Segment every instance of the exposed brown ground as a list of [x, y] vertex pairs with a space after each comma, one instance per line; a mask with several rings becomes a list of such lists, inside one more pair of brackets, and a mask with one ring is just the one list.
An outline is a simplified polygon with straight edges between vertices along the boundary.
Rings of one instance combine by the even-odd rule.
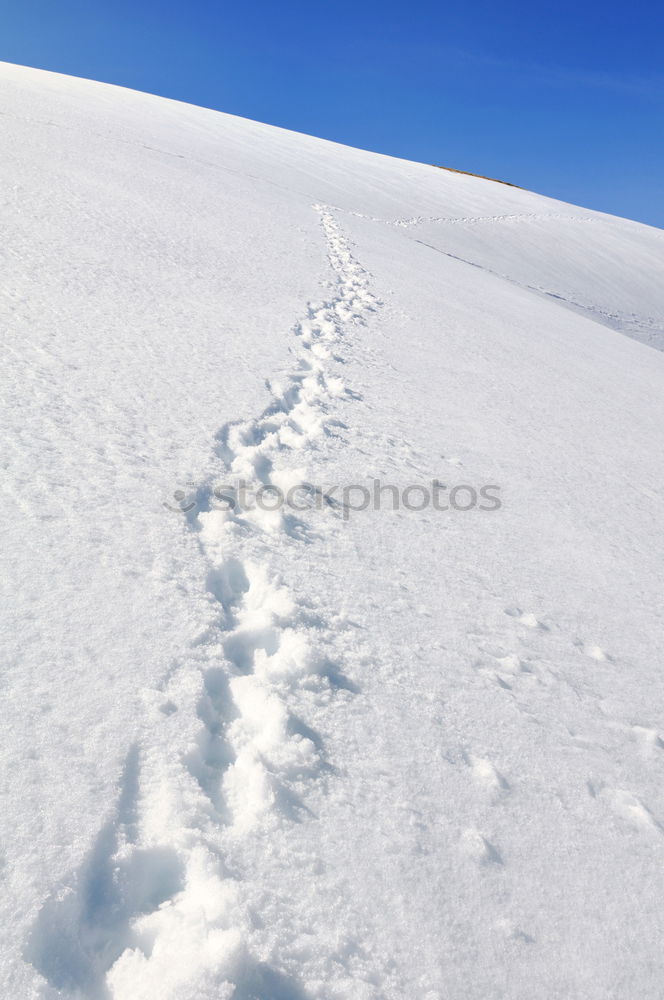
[[521, 189], [520, 186], [506, 181], [481, 175], [468, 171], [444, 166], [437, 164], [433, 164], [436, 168], [470, 176], [480, 177], [481, 179], [485, 179], [506, 185]]

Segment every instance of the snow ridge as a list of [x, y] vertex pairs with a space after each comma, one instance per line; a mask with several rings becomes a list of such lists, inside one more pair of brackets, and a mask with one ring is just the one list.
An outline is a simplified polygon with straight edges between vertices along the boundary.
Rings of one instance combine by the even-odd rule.
[[[235, 1000], [300, 994], [296, 984], [251, 951], [252, 921], [242, 898], [241, 880], [224, 865], [228, 846], [256, 829], [265, 831], [307, 813], [302, 795], [325, 774], [321, 742], [295, 717], [292, 707], [297, 691], [306, 688], [328, 698], [341, 681], [323, 654], [329, 627], [270, 572], [270, 550], [281, 533], [300, 540], [295, 519], [280, 510], [236, 511], [209, 482], [199, 493], [199, 513], [188, 521], [207, 564], [207, 598], [217, 609], [214, 623], [170, 672], [161, 690], [148, 693], [149, 723], [139, 745], [133, 747], [125, 763], [118, 801], [82, 868], [54, 890], [39, 913], [26, 946], [26, 956], [46, 980], [41, 996], [113, 1000]], [[335, 399], [353, 396], [333, 370], [336, 351], [353, 328], [365, 322], [380, 304], [369, 288], [370, 275], [356, 261], [330, 210], [317, 204], [334, 278], [330, 300], [307, 308], [306, 316], [295, 326], [297, 366], [257, 418], [225, 426], [219, 433], [217, 450], [228, 476], [242, 477], [256, 488], [291, 487], [303, 481], [301, 474], [286, 467], [288, 454], [306, 450], [335, 425], [330, 413]]]

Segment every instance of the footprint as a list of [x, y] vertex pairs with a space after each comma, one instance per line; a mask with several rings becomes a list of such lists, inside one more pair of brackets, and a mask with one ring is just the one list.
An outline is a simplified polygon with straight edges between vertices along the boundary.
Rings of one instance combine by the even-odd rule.
[[536, 618], [534, 614], [527, 612], [516, 606], [511, 606], [504, 609], [504, 613], [509, 616], [516, 619], [519, 623], [529, 628], [545, 631], [549, 631], [549, 627]]
[[244, 567], [240, 560], [233, 558], [229, 558], [220, 565], [213, 568], [209, 571], [207, 579], [207, 590], [221, 603], [225, 610], [229, 610], [248, 591], [250, 584]]
[[655, 750], [664, 750], [664, 741], [656, 729], [639, 725], [638, 724], [631, 727], [634, 736], [648, 755]]
[[496, 921], [496, 926], [504, 935], [507, 939], [520, 942], [526, 944], [531, 944], [535, 943], [535, 938], [523, 931], [522, 928], [513, 921], [507, 918], [503, 918]]
[[226, 738], [226, 729], [232, 720], [230, 707], [232, 703], [229, 688], [229, 681], [223, 668], [211, 668], [203, 673], [203, 693], [197, 705], [197, 715], [203, 725], [196, 738], [195, 745], [184, 758], [185, 765], [211, 803], [219, 819], [225, 823], [230, 818], [222, 795], [222, 781], [224, 772], [233, 763], [235, 756]]
[[660, 821], [656, 819], [648, 807], [633, 793], [628, 790], [611, 788], [602, 782], [587, 781], [587, 787], [590, 795], [594, 798], [599, 798], [605, 801], [615, 814], [635, 829], [640, 830], [649, 830], [664, 834], [664, 827]]
[[106, 973], [132, 941], [132, 924], [137, 918], [155, 912], [183, 889], [183, 864], [176, 850], [167, 845], [141, 846], [137, 844], [137, 803], [140, 779], [138, 750], [134, 746], [127, 755], [120, 784], [119, 800], [113, 815], [104, 826], [83, 866], [56, 888], [42, 906], [25, 945], [24, 956], [55, 989], [94, 997], [106, 995], [104, 984]]
[[510, 785], [504, 777], [488, 759], [476, 756], [472, 754], [465, 754], [465, 759], [471, 769], [474, 780], [480, 786], [491, 801], [496, 802], [510, 793]]
[[645, 804], [635, 795], [627, 790], [618, 789], [607, 793], [611, 806], [617, 814], [622, 816], [635, 827], [655, 830], [660, 833], [664, 832], [661, 824], [653, 815]]
[[462, 852], [468, 857], [480, 865], [497, 865], [502, 866], [503, 861], [499, 851], [488, 839], [475, 828], [467, 828], [462, 835], [460, 844]]
[[613, 663], [613, 658], [604, 650], [599, 646], [593, 643], [577, 638], [574, 641], [574, 645], [585, 655], [598, 662], [608, 661]]
[[488, 665], [485, 660], [479, 659], [475, 664], [476, 668], [492, 677], [504, 689], [511, 690], [515, 680], [519, 679], [532, 683], [545, 683], [536, 670], [532, 661], [523, 659], [513, 653], [508, 652], [501, 646], [489, 643], [481, 643], [478, 648], [494, 663]]
[[253, 671], [256, 653], [262, 649], [268, 657], [275, 655], [279, 648], [280, 642], [280, 632], [271, 625], [266, 627], [237, 629], [228, 636], [223, 642], [224, 654], [240, 674], [247, 674]]
[[514, 654], [509, 654], [495, 658], [502, 672], [507, 674], [516, 675], [523, 673], [528, 674], [533, 674], [533, 668], [530, 662], [522, 659]]

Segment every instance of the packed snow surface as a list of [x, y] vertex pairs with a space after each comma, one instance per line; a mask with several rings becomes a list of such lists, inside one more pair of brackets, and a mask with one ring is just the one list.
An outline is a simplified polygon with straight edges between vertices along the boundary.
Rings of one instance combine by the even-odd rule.
[[23, 1000], [658, 1000], [664, 979], [664, 732], [663, 623], [664, 243], [659, 231], [492, 182], [361, 151], [147, 95], [3, 64], [0, 73], [3, 572], [2, 999]]

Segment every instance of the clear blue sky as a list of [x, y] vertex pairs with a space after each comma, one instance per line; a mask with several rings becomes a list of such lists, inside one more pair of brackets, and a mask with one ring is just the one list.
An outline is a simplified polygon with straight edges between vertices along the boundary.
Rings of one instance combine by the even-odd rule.
[[461, 168], [509, 180], [545, 194], [664, 227], [664, 5], [658, 0], [591, 2], [509, 0], [377, 2], [370, 0], [229, 2], [218, 0], [0, 0], [0, 59], [133, 87], [389, 154]]

